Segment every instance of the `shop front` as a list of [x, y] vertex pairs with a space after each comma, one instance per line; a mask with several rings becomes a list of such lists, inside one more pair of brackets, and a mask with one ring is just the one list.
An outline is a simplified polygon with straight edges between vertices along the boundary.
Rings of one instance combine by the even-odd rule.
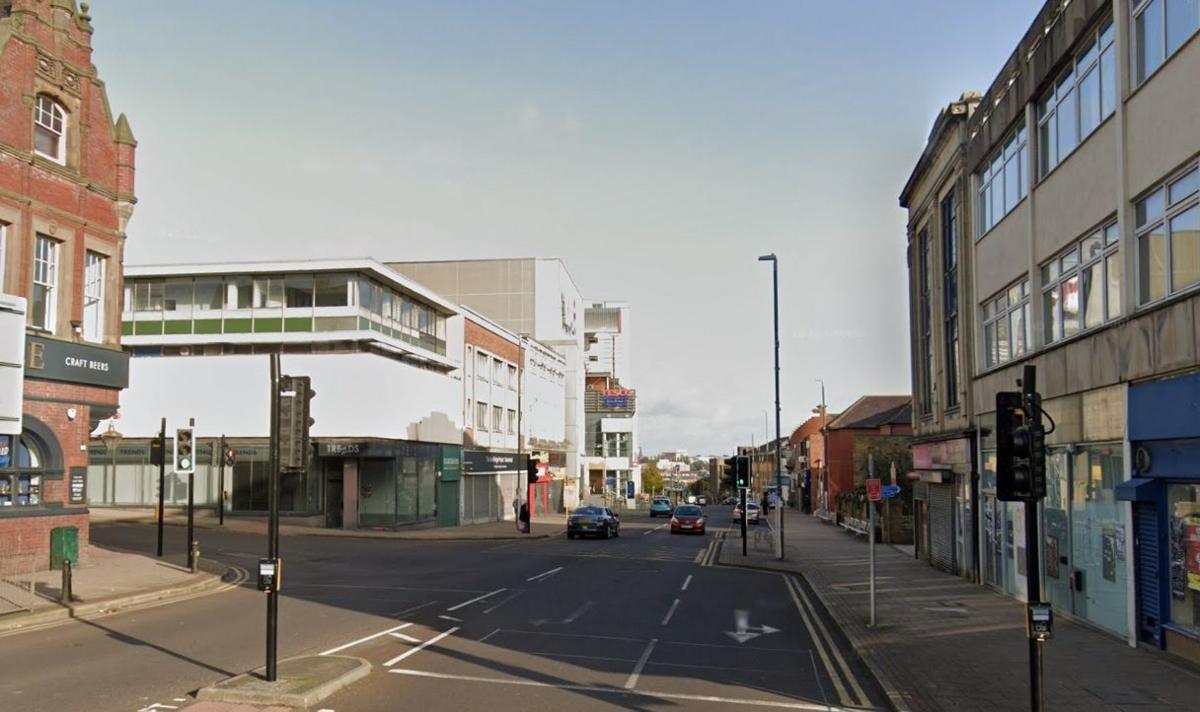
[[972, 475], [972, 440], [968, 438], [954, 438], [946, 440], [913, 444], [912, 449], [914, 470], [909, 477], [919, 481], [914, 488], [917, 555], [935, 568], [970, 578], [974, 576], [974, 499]]
[[344, 527], [387, 529], [434, 523], [437, 519], [439, 502], [438, 469], [442, 461], [442, 446], [437, 444], [386, 440], [348, 441], [317, 441], [315, 466], [329, 488], [331, 483], [342, 503], [341, 519]]
[[515, 504], [518, 500], [521, 481], [525, 468], [526, 456], [511, 452], [497, 452], [482, 450], [464, 450], [462, 464], [462, 524], [470, 524], [504, 520], [515, 520], [517, 512]]
[[1135, 618], [1137, 638], [1193, 662], [1200, 662], [1200, 373], [1129, 387], [1129, 423], [1134, 478], [1120, 485], [1117, 497], [1132, 503], [1133, 551], [1137, 599]]

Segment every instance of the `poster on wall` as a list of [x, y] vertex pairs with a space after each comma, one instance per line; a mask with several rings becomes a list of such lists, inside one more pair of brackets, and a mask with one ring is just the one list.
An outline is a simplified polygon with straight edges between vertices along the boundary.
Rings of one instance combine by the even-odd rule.
[[1194, 590], [1200, 590], [1200, 524], [1192, 524], [1187, 527], [1186, 551], [1187, 557], [1187, 588]]
[[1060, 575], [1059, 540], [1057, 536], [1046, 536], [1045, 553], [1046, 576], [1052, 578], [1058, 579]]
[[1111, 582], [1116, 582], [1116, 536], [1113, 528], [1104, 528], [1102, 534], [1102, 574], [1105, 579]]

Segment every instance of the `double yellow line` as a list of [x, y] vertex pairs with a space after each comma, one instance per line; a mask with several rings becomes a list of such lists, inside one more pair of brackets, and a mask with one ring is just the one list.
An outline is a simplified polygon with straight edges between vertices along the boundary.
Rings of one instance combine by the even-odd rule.
[[839, 698], [840, 704], [847, 706], [869, 707], [871, 703], [813, 604], [801, 585], [792, 575], [781, 575], [794, 603], [797, 608], [829, 677], [832, 681]]
[[706, 549], [702, 550], [702, 553], [697, 562], [702, 566], [706, 567], [710, 567], [716, 564], [717, 559], [723, 537], [720, 531], [714, 531], [713, 537], [709, 542]]

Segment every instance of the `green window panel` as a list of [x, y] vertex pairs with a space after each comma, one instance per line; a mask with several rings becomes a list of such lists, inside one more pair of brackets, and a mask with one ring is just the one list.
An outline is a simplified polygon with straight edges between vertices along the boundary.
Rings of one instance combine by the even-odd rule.
[[134, 335], [161, 335], [163, 332], [163, 323], [160, 321], [139, 321], [134, 323]]
[[130, 321], [122, 321], [122, 336], [129, 336], [134, 334], [134, 322]]
[[345, 316], [341, 317], [315, 317], [315, 331], [325, 332], [332, 331], [355, 331], [358, 327], [358, 320], [352, 316]]
[[198, 334], [218, 334], [222, 333], [222, 323], [220, 319], [197, 319], [193, 321], [193, 333]]
[[370, 322], [367, 318], [359, 317], [358, 322], [359, 326], [357, 327], [361, 330], [370, 330]]
[[310, 317], [289, 317], [284, 320], [284, 331], [289, 332], [309, 332], [313, 331], [313, 319]]
[[282, 331], [282, 318], [255, 318], [253, 325], [253, 330], [257, 333], [277, 333]]
[[165, 320], [164, 323], [163, 333], [169, 335], [188, 334], [192, 334], [192, 325], [190, 320]]
[[235, 318], [233, 319], [225, 319], [223, 323], [223, 333], [252, 333], [252, 320], [249, 318]]

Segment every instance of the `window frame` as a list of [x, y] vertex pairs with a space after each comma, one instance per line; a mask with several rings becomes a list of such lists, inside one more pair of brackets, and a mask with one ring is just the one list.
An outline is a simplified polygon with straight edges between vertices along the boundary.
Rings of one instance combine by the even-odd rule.
[[[1173, 50], [1168, 47], [1168, 23], [1169, 15], [1167, 11], [1168, 0], [1135, 0], [1131, 2], [1130, 17], [1130, 69], [1131, 87], [1135, 90], [1147, 82], [1185, 46], [1191, 41], [1200, 29], [1200, 20], [1184, 37], [1178, 46]], [[1145, 72], [1145, 76], [1140, 76], [1142, 52], [1143, 48], [1138, 36], [1138, 18], [1145, 14], [1149, 7], [1157, 2], [1161, 15], [1157, 35], [1162, 55], [1156, 59], [1157, 63]]]
[[[981, 346], [980, 354], [983, 358], [983, 371], [1002, 366], [1024, 355], [1032, 352], [1032, 306], [1031, 293], [1028, 276], [1024, 275], [980, 304]], [[1017, 341], [1010, 327], [1013, 313], [1021, 312], [1023, 339], [1021, 350], [1016, 349]], [[1002, 321], [1008, 342], [1008, 351], [1006, 358], [1000, 359], [998, 340], [995, 336]], [[1015, 305], [1010, 298], [1015, 289], [1018, 296]], [[993, 327], [993, 335], [989, 340], [988, 329]], [[995, 354], [989, 347], [996, 345]]]
[[956, 192], [952, 190], [940, 201], [942, 241], [943, 291], [943, 334], [945, 350], [946, 393], [944, 397], [944, 407], [949, 411], [960, 404], [958, 372], [961, 360], [961, 331], [958, 324], [959, 310], [958, 279], [959, 254]]
[[[57, 327], [57, 316], [60, 256], [61, 241], [47, 235], [36, 233], [33, 275], [31, 290], [31, 304], [29, 310], [29, 318], [36, 329], [54, 333]], [[35, 293], [39, 287], [45, 290], [45, 312], [41, 323], [34, 322], [35, 314], [33, 303], [36, 303]], [[41, 248], [44, 244], [46, 247], [45, 256]], [[39, 280], [39, 273], [44, 273], [44, 277]]]
[[[34, 134], [33, 151], [36, 155], [60, 165], [66, 165], [66, 147], [68, 135], [69, 119], [69, 114], [65, 106], [51, 95], [44, 93], [38, 93], [33, 110], [33, 128]], [[46, 153], [38, 148], [37, 141], [39, 130], [47, 132], [56, 138], [56, 151], [54, 155]], [[42, 122], [45, 114], [49, 115], [49, 124]], [[49, 104], [51, 111], [46, 111], [43, 106], [43, 102]], [[56, 119], [61, 124], [57, 129], [52, 125]]]
[[488, 403], [481, 401], [476, 401], [476, 422], [475, 429], [484, 432], [489, 432], [488, 423]]
[[931, 415], [933, 410], [932, 367], [932, 325], [930, 276], [931, 268], [931, 254], [929, 240], [929, 229], [927, 224], [920, 228], [917, 238], [918, 290], [918, 320], [920, 351], [918, 355], [921, 380], [919, 405], [921, 415]]
[[[1071, 55], [1070, 67], [1061, 71], [1052, 83], [1049, 89], [1041, 95], [1035, 103], [1038, 129], [1038, 152], [1036, 167], [1039, 183], [1044, 180], [1086, 142], [1115, 112], [1115, 101], [1108, 114], [1104, 113], [1104, 89], [1105, 75], [1103, 70], [1105, 51], [1116, 53], [1115, 25], [1110, 17], [1089, 32], [1086, 40], [1076, 44], [1081, 48]], [[1082, 93], [1083, 81], [1094, 71], [1098, 79], [1096, 97], [1098, 120], [1092, 128], [1084, 134]], [[1061, 109], [1069, 96], [1072, 103], [1075, 143], [1065, 154], [1059, 150], [1059, 138], [1062, 134], [1058, 127]], [[1052, 163], [1044, 164], [1042, 152], [1047, 145], [1046, 130], [1049, 126], [1053, 130], [1054, 158]], [[1117, 83], [1114, 60], [1112, 81], [1115, 95]], [[1059, 91], [1069, 78], [1070, 87], [1061, 96]], [[1080, 60], [1091, 53], [1095, 54], [1082, 66]]]
[[[82, 295], [83, 339], [93, 343], [103, 343], [105, 336], [106, 308], [106, 299], [107, 255], [93, 250], [85, 250], [84, 281]], [[92, 311], [89, 315], [89, 307]]]
[[[1173, 259], [1174, 241], [1171, 223], [1177, 217], [1200, 204], [1200, 189], [1195, 188], [1172, 203], [1169, 188], [1194, 173], [1200, 186], [1200, 163], [1193, 161], [1181, 169], [1176, 171], [1133, 202], [1135, 215], [1135, 231], [1133, 244], [1135, 251], [1135, 283], [1137, 310], [1141, 310], [1170, 299], [1179, 294], [1191, 292], [1200, 289], [1200, 280], [1178, 289], [1173, 283]], [[1162, 296], [1142, 300], [1142, 281], [1141, 240], [1157, 229], [1161, 229], [1165, 237], [1164, 270], [1165, 288]], [[1141, 206], [1158, 194], [1162, 196], [1163, 208], [1160, 214], [1141, 225], [1136, 224]]]
[[[1028, 130], [1022, 119], [1005, 136], [982, 164], [982, 168], [974, 174], [977, 184], [974, 198], [977, 218], [976, 222], [977, 234], [980, 239], [1002, 222], [1028, 195], [1029, 188], [1028, 163]], [[1014, 165], [1017, 172], [1016, 183], [1018, 194], [1010, 207], [1004, 207], [998, 217], [993, 220], [992, 215], [995, 190], [999, 190], [1000, 205], [1005, 206], [1009, 202], [1005, 193], [1007, 174], [1010, 165]]]
[[[1118, 223], [1113, 219], [1103, 223], [1069, 245], [1040, 266], [1042, 276], [1041, 301], [1044, 316], [1051, 293], [1057, 289], [1063, 294], [1061, 288], [1072, 279], [1077, 279], [1079, 305], [1078, 326], [1074, 333], [1066, 334], [1065, 297], [1059, 297], [1055, 309], [1057, 319], [1049, 322], [1043, 319], [1042, 345], [1047, 346], [1068, 340], [1077, 336], [1103, 327], [1121, 317], [1121, 304], [1116, 305], [1116, 311], [1110, 303], [1109, 275], [1109, 259], [1115, 255], [1119, 255], [1121, 243]], [[1102, 280], [1098, 287], [1101, 291], [1101, 320], [1089, 328], [1084, 288], [1087, 273], [1096, 265], [1100, 265]], [[1096, 238], [1100, 241], [1099, 255], [1089, 257], [1084, 254], [1084, 244]], [[1075, 263], [1063, 268], [1064, 260], [1070, 257], [1071, 253], [1075, 253]], [[1115, 231], [1115, 238], [1109, 239], [1110, 230]], [[1056, 323], [1059, 328], [1057, 333], [1051, 331]]]
[[9, 227], [9, 223], [0, 220], [0, 293], [4, 292], [5, 288], [7, 260], [7, 239]]

